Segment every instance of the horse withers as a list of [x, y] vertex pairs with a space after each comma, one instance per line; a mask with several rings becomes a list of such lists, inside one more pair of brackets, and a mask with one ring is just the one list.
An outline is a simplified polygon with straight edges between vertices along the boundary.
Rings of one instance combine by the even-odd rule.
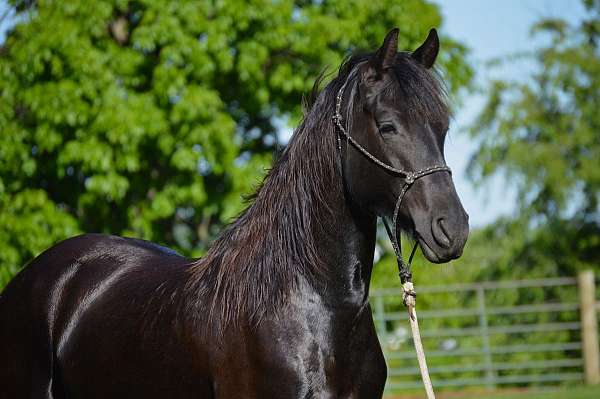
[[[444, 140], [450, 118], [442, 84], [432, 69], [440, 45], [435, 30], [415, 52], [397, 52], [397, 29], [390, 32], [377, 52], [353, 56], [341, 65], [339, 73], [314, 99], [303, 120], [255, 196], [254, 202], [217, 238], [203, 259], [188, 259], [158, 245], [135, 239], [89, 234], [67, 239], [44, 252], [19, 273], [0, 295], [0, 393], [7, 398], [381, 398], [386, 378], [386, 367], [374, 326], [368, 297], [375, 245], [377, 217], [391, 218], [397, 202], [397, 226], [416, 239], [428, 260], [438, 263], [460, 257], [468, 234], [467, 219], [444, 161]], [[380, 165], [408, 171], [422, 171], [433, 165], [443, 165], [439, 171], [419, 178], [403, 193], [405, 178]]]

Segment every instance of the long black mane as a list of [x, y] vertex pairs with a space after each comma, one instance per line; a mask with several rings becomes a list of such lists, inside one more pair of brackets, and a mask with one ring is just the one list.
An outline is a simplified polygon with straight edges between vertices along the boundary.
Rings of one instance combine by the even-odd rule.
[[[348, 58], [341, 66], [338, 75], [319, 92], [319, 78], [305, 108], [304, 118], [294, 133], [288, 145], [267, 175], [247, 209], [220, 234], [204, 257], [195, 261], [189, 271], [190, 276], [186, 289], [189, 293], [211, 302], [210, 317], [226, 325], [243, 317], [251, 322], [256, 322], [267, 312], [272, 312], [303, 279], [318, 283], [326, 268], [319, 256], [319, 245], [331, 233], [329, 223], [334, 216], [332, 207], [337, 199], [343, 199], [343, 184], [337, 144], [337, 133], [332, 119], [337, 93], [347, 79], [357, 80], [356, 74], [350, 74], [358, 65], [371, 59], [372, 54], [360, 54]], [[408, 119], [419, 117], [442, 119], [448, 116], [445, 92], [437, 76], [417, 65], [407, 53], [398, 53], [394, 70], [397, 82], [389, 87], [390, 95], [401, 100], [401, 109]]]

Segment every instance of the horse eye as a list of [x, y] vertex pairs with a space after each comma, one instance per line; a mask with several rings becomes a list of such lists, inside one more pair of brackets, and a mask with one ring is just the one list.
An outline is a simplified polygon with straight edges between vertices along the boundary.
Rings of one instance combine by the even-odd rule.
[[395, 127], [391, 124], [386, 124], [379, 126], [379, 129], [380, 133], [385, 134], [392, 134], [396, 132], [396, 131]]

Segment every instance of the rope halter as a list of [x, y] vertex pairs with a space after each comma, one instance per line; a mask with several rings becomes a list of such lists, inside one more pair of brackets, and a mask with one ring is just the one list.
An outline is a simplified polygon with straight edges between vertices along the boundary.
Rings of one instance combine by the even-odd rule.
[[415, 181], [425, 176], [438, 172], [447, 172], [451, 174], [451, 169], [445, 165], [435, 165], [416, 171], [409, 171], [396, 168], [378, 159], [352, 137], [344, 126], [341, 111], [343, 95], [350, 78], [350, 76], [341, 87], [336, 97], [335, 112], [333, 120], [338, 129], [338, 147], [341, 155], [341, 134], [361, 153], [378, 166], [394, 174], [404, 178], [404, 182], [395, 204], [392, 220], [392, 229], [385, 218], [381, 217], [394, 250], [397, 261], [399, 274], [403, 289], [403, 302], [408, 311], [414, 344], [424, 385], [428, 399], [436, 399], [429, 375], [419, 330], [418, 321], [415, 309], [416, 303], [416, 294], [412, 281], [411, 264], [419, 242], [414, 244], [407, 263], [403, 260], [400, 237], [398, 230], [398, 217], [403, 198]]

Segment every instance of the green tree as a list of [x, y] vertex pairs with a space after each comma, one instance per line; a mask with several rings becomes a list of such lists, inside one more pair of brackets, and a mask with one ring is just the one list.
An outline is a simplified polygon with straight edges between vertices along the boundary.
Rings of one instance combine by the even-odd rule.
[[525, 81], [493, 81], [489, 88], [488, 102], [471, 130], [472, 136], [479, 140], [479, 148], [471, 162], [472, 178], [478, 183], [499, 172], [504, 174], [506, 184], [516, 188], [518, 195], [518, 217], [513, 220], [503, 220], [481, 233], [489, 240], [506, 249], [503, 255], [494, 250], [488, 260], [494, 267], [488, 267], [484, 273], [532, 273], [532, 268], [537, 268], [540, 275], [573, 274], [578, 268], [597, 267], [600, 263], [600, 112], [600, 42], [600, 0], [584, 0], [587, 15], [578, 25], [571, 25], [562, 19], [543, 19], [532, 28], [532, 34], [547, 36], [548, 44], [531, 54], [537, 65], [536, 72]]
[[[401, 27], [401, 48], [414, 48], [426, 35], [428, 28], [442, 24], [438, 7], [426, 0], [241, 1], [88, 0], [11, 0], [15, 23], [0, 50], [0, 288], [26, 261], [57, 241], [79, 232], [101, 232], [141, 237], [170, 245], [189, 255], [199, 255], [213, 236], [242, 208], [242, 195], [250, 193], [281, 144], [276, 136], [282, 120], [294, 124], [300, 114], [300, 101], [324, 66], [336, 67], [351, 50], [374, 47], [391, 27]], [[454, 93], [471, 81], [471, 70], [464, 60], [466, 48], [446, 37], [440, 64]]]

